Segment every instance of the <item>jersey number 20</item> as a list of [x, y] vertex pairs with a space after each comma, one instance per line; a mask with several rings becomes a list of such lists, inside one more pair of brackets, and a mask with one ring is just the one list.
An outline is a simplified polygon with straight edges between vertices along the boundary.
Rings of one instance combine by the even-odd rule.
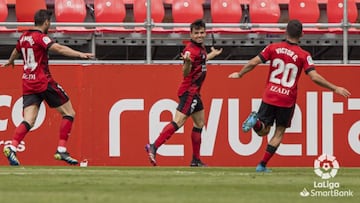
[[[289, 63], [285, 64], [285, 62], [281, 59], [277, 58], [273, 60], [272, 65], [276, 69], [271, 72], [270, 78], [270, 82], [277, 84], [279, 84], [285, 87], [291, 87], [294, 85], [298, 71], [298, 67], [294, 64], [293, 63]], [[281, 75], [282, 74], [281, 78], [279, 78], [277, 77]]]

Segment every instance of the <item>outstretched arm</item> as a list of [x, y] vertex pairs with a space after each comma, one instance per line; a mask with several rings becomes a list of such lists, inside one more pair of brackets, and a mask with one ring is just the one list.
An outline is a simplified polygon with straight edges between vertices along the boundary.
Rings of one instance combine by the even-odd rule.
[[20, 55], [16, 49], [17, 48], [14, 48], [7, 63], [3, 64], [2, 67], [6, 67], [10, 65], [12, 65], [12, 67], [14, 67], [14, 63], [15, 59], [17, 59], [19, 56]]
[[70, 47], [58, 44], [59, 43], [55, 43], [50, 46], [49, 50], [52, 51], [56, 52], [62, 55], [72, 57], [76, 57], [84, 59], [89, 59], [94, 57], [94, 54], [90, 53], [85, 53], [71, 49]]
[[308, 73], [308, 74], [313, 82], [314, 82], [320, 86], [328, 89], [335, 92], [336, 93], [345, 97], [349, 97], [351, 94], [348, 90], [342, 87], [338, 86], [335, 85], [328, 81], [318, 73], [317, 74], [316, 70], [313, 70]]
[[223, 49], [222, 48], [220, 49], [216, 49], [213, 47], [211, 47], [211, 52], [207, 54], [207, 56], [206, 60], [210, 60], [221, 54]]
[[254, 69], [258, 64], [262, 63], [261, 57], [257, 56], [253, 58], [239, 71], [241, 72], [235, 72], [229, 75], [228, 77], [231, 78], [240, 78], [248, 72]]

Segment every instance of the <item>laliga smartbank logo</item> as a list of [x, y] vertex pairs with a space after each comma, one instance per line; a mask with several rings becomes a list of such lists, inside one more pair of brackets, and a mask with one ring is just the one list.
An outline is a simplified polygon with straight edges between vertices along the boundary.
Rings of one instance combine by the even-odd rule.
[[317, 158], [314, 162], [314, 170], [315, 174], [321, 178], [321, 181], [314, 181], [311, 189], [305, 188], [299, 193], [303, 197], [350, 197], [354, 196], [352, 190], [348, 189], [346, 190], [341, 188], [340, 182], [332, 181], [330, 180], [336, 176], [340, 167], [338, 162], [335, 156], [323, 154]]

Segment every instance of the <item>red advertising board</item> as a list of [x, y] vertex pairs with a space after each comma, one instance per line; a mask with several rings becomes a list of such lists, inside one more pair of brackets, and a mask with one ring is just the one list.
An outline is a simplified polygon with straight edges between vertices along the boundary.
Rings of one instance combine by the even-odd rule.
[[[162, 129], [172, 118], [177, 105], [177, 89], [182, 78], [181, 65], [52, 65], [51, 70], [56, 81], [60, 83], [70, 97], [76, 112], [75, 120], [68, 147], [71, 154], [80, 160], [87, 159], [90, 165], [105, 166], [149, 166], [148, 157], [144, 150], [145, 144], [154, 141]], [[328, 80], [345, 87], [352, 92], [351, 98], [344, 98], [316, 85], [304, 73], [299, 83], [299, 94], [292, 127], [287, 130], [283, 143], [268, 166], [312, 166], [315, 159], [322, 153], [333, 154], [339, 162], [340, 166], [359, 166], [360, 142], [359, 138], [360, 130], [360, 92], [358, 78], [360, 74], [360, 66], [318, 66], [317, 70]], [[245, 133], [241, 132], [241, 124], [250, 111], [258, 109], [268, 70], [266, 65], [258, 67], [241, 79], [227, 79], [228, 74], [240, 70], [241, 65], [208, 65], [208, 73], [202, 91], [202, 96], [205, 108], [206, 126], [203, 130], [201, 152], [202, 160], [211, 166], [255, 166], [262, 157], [268, 140], [271, 135], [261, 138], [253, 132]], [[58, 139], [60, 116], [56, 111], [43, 104], [36, 124], [19, 148], [18, 157], [23, 165], [61, 165], [64, 164], [53, 159]], [[22, 120], [21, 78], [22, 67], [17, 65], [14, 69], [8, 68], [0, 68], [0, 149], [10, 141], [15, 128]], [[189, 119], [183, 128], [179, 129], [158, 151], [157, 159], [159, 166], [186, 166], [190, 163], [192, 150], [190, 134], [193, 122]], [[0, 157], [0, 165], [8, 165], [5, 157]]]

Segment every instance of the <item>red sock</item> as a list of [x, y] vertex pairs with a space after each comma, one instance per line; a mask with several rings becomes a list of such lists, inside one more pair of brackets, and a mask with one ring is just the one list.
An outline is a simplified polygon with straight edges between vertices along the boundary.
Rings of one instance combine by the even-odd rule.
[[273, 156], [277, 149], [277, 147], [272, 146], [268, 144], [267, 147], [266, 151], [261, 162], [262, 165], [265, 166], [266, 166], [266, 165], [271, 158]]
[[178, 129], [179, 128], [176, 123], [172, 121], [164, 127], [164, 128], [160, 134], [160, 135], [156, 140], [154, 143], [155, 147], [158, 148], [168, 140]]
[[16, 148], [19, 144], [24, 138], [27, 133], [31, 128], [30, 124], [29, 124], [25, 121], [24, 121], [16, 128], [15, 133], [13, 137], [12, 144], [10, 145], [12, 145]]
[[253, 128], [255, 132], [260, 132], [258, 131], [262, 130], [263, 126], [263, 123], [259, 120], [257, 120], [257, 121]]
[[73, 117], [69, 116], [64, 116], [61, 122], [60, 127], [60, 133], [58, 146], [65, 147], [71, 131], [73, 121]]
[[200, 152], [201, 140], [201, 136], [202, 128], [199, 128], [193, 127], [191, 136], [192, 140], [193, 156], [193, 158], [200, 159]]

